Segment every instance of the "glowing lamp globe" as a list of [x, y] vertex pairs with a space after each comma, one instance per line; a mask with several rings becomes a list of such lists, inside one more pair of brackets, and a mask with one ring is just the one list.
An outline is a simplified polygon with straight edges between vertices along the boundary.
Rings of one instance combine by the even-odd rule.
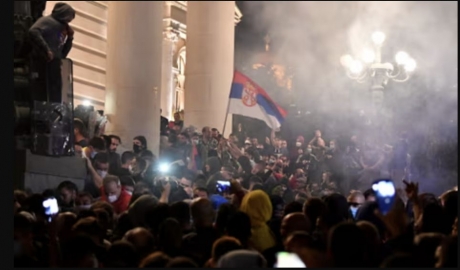
[[411, 58], [407, 60], [404, 66], [405, 70], [408, 72], [413, 72], [416, 68], [417, 65], [415, 60]]
[[372, 41], [373, 41], [375, 45], [379, 45], [383, 44], [383, 41], [384, 43], [386, 37], [384, 33], [379, 31], [372, 33]]
[[402, 52], [398, 52], [395, 56], [395, 60], [398, 65], [405, 65], [410, 58], [408, 54], [406, 52], [400, 51]]
[[355, 60], [350, 64], [349, 68], [350, 72], [354, 74], [360, 74], [363, 70], [363, 65], [360, 61], [356, 60]]
[[347, 54], [348, 55], [345, 55], [340, 58], [340, 62], [342, 66], [347, 67], [348, 67], [352, 64], [353, 60], [352, 56], [351, 56]]
[[369, 49], [365, 49], [362, 54], [362, 59], [365, 63], [369, 63], [367, 64], [374, 62], [375, 58], [375, 54], [374, 51], [373, 51]]

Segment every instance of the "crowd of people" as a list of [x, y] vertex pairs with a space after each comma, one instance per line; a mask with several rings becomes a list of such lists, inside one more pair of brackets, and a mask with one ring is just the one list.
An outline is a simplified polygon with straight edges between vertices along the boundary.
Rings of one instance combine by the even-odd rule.
[[[418, 184], [407, 180], [410, 173], [410, 158], [407, 140], [403, 133], [395, 146], [385, 145], [377, 147], [354, 135], [346, 145], [341, 146], [334, 140], [327, 142], [318, 129], [309, 141], [299, 135], [295, 141], [285, 140], [273, 132], [262, 141], [245, 133], [242, 127], [226, 138], [215, 128], [205, 127], [199, 132], [193, 127], [186, 127], [177, 113], [173, 122], [162, 119], [160, 155], [156, 157], [149, 149], [147, 140], [143, 135], [133, 138], [131, 151], [117, 153], [118, 146], [128, 144], [115, 135], [85, 138], [85, 125], [78, 119], [74, 122], [76, 153], [86, 160], [88, 171], [83, 190], [79, 190], [74, 182], [65, 181], [54, 189], [35, 194], [14, 190], [14, 245], [15, 267], [168, 267], [207, 267], [211, 268], [244, 267], [272, 268], [277, 266], [277, 253], [286, 252], [294, 254], [308, 267], [457, 267], [457, 187], [439, 196], [419, 192]], [[397, 195], [391, 211], [385, 214], [380, 212], [376, 196], [371, 187], [373, 181], [381, 178], [392, 179], [397, 189]], [[43, 200], [54, 197], [58, 199], [60, 213], [48, 217], [43, 207]]]

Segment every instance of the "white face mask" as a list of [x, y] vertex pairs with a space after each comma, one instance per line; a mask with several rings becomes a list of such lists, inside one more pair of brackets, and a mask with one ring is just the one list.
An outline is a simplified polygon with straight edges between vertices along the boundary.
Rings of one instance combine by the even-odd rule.
[[97, 170], [98, 175], [102, 177], [100, 178], [105, 178], [107, 175], [107, 171]]
[[350, 209], [351, 212], [353, 217], [356, 218], [356, 215], [358, 211], [359, 207], [355, 207], [351, 206]]
[[92, 159], [98, 154], [96, 153], [98, 152], [94, 151], [93, 152], [92, 151], [90, 155]]
[[307, 149], [307, 152], [310, 153], [312, 152], [312, 149], [308, 148], [310, 149]]
[[195, 140], [197, 139], [193, 140], [193, 142], [196, 146], [197, 145], [199, 144], [199, 140]]
[[301, 147], [302, 145], [302, 143], [300, 142], [296, 142], [296, 147]]
[[108, 196], [108, 201], [111, 203], [115, 202], [118, 198], [118, 196], [116, 195], [112, 195]]
[[132, 165], [129, 165], [128, 170], [132, 173], [133, 172], [133, 168]]
[[91, 207], [91, 205], [81, 205], [77, 207], [80, 209], [83, 210], [89, 210]]

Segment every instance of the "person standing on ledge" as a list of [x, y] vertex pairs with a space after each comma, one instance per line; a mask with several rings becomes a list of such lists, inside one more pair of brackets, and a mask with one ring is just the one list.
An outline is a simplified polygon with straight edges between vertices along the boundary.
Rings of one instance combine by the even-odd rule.
[[75, 18], [75, 11], [70, 5], [60, 2], [56, 3], [51, 14], [40, 18], [35, 22], [29, 30], [29, 38], [34, 49], [33, 56], [34, 70], [38, 72], [37, 85], [40, 88], [35, 88], [32, 94], [33, 96], [32, 100], [46, 101], [62, 103], [62, 88], [61, 65], [61, 60], [66, 58], [72, 47], [74, 31], [68, 24]]

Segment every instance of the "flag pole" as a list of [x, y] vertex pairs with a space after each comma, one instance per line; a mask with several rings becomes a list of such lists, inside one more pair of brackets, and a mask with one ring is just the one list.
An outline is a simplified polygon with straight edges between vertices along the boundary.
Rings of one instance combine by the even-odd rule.
[[[222, 136], [224, 136], [227, 122], [229, 111], [229, 107], [231, 99], [230, 100], [231, 90], [231, 86], [230, 88], [230, 92], [228, 96], [228, 100], [226, 112], [225, 116], [224, 123], [222, 131]], [[234, 75], [232, 79], [232, 83], [231, 85], [233, 84], [235, 73], [236, 70], [234, 70]]]

